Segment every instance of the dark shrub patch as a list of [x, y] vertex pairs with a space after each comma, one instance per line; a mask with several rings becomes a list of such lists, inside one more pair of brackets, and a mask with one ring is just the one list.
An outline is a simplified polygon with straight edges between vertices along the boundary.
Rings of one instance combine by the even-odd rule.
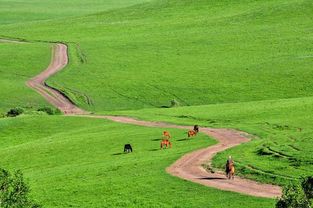
[[7, 114], [8, 117], [15, 117], [22, 114], [23, 112], [24, 114], [24, 110], [22, 108], [16, 107], [17, 108], [13, 108], [8, 111]]
[[60, 110], [58, 109], [54, 109], [50, 107], [42, 107], [37, 110], [43, 112], [44, 112], [48, 114], [49, 115], [54, 115], [61, 114]]
[[276, 204], [276, 208], [311, 208], [310, 200], [313, 198], [313, 176], [309, 176], [305, 178], [302, 178], [301, 184], [295, 183], [297, 184], [288, 184], [290, 185], [284, 187], [283, 190], [283, 194], [281, 198], [279, 198]]
[[180, 106], [180, 103], [175, 99], [171, 100], [170, 108], [171, 107], [176, 107]]
[[311, 199], [309, 200], [313, 199], [313, 176], [308, 176], [310, 177], [307, 177], [303, 179], [301, 184], [304, 191], [308, 199]]
[[302, 188], [299, 184], [291, 184], [289, 185], [284, 187], [283, 190], [283, 194], [281, 198], [279, 199], [278, 200], [276, 204], [276, 208], [310, 208], [310, 203], [305, 194]]
[[10, 207], [15, 208], [37, 208], [42, 207], [33, 201], [34, 200], [29, 199], [29, 194], [30, 190], [28, 186], [24, 181], [22, 172], [20, 171], [16, 171], [16, 172], [12, 174], [8, 171], [4, 169], [0, 169], [0, 207], [4, 207], [6, 208]]

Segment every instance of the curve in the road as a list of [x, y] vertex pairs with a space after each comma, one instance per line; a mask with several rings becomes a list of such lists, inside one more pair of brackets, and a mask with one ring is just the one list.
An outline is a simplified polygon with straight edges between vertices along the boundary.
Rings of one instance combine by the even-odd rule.
[[27, 81], [27, 86], [28, 86], [34, 89], [46, 99], [50, 103], [59, 109], [65, 114], [86, 114], [86, 112], [75, 105], [62, 93], [54, 88], [50, 87], [45, 83], [46, 79], [55, 74], [64, 68], [68, 64], [67, 45], [59, 43], [54, 45], [53, 49], [53, 53], [50, 64], [46, 69], [36, 76], [31, 79]]
[[[254, 196], [272, 198], [281, 196], [281, 187], [267, 184], [261, 184], [254, 181], [237, 177], [233, 180], [227, 180], [223, 173], [211, 173], [205, 170], [202, 166], [202, 164], [211, 162], [213, 156], [217, 153], [246, 142], [250, 141], [247, 134], [236, 130], [227, 129], [202, 128], [201, 132], [215, 138], [219, 143], [215, 145], [186, 154], [165, 170], [169, 173], [175, 176], [197, 183], [207, 186], [217, 188], [223, 190], [231, 191]], [[143, 121], [127, 117], [117, 116], [110, 116], [92, 115], [75, 105], [62, 93], [55, 89], [48, 86], [44, 81], [48, 78], [64, 68], [68, 64], [67, 45], [59, 43], [54, 46], [51, 62], [47, 69], [27, 82], [27, 85], [35, 90], [43, 96], [46, 100], [59, 109], [66, 115], [87, 117], [104, 119], [108, 119], [117, 122], [137, 125], [151, 127], [169, 128], [190, 129], [192, 126], [183, 126], [159, 122]]]

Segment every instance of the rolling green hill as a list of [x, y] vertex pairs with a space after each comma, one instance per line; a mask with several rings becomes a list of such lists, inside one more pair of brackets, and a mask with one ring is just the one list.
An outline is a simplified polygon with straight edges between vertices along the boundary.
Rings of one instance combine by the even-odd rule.
[[[166, 121], [174, 123], [236, 128], [259, 136], [250, 142], [216, 155], [213, 166], [221, 169], [227, 155], [233, 155], [240, 175], [265, 182], [284, 184], [310, 174], [312, 168], [313, 106], [312, 66], [313, 62], [312, 36], [313, 4], [312, 0], [209, 0], [136, 0], [100, 1], [96, 0], [52, 1], [14, 1], [0, 0], [0, 38], [26, 39], [32, 42], [23, 44], [0, 42], [0, 113], [4, 113], [10, 108], [18, 106], [33, 110], [48, 105], [42, 97], [25, 86], [25, 81], [44, 69], [49, 64], [51, 52], [51, 42], [60, 41], [68, 44], [70, 57], [69, 67], [48, 80], [48, 84], [61, 90], [79, 106], [95, 113], [126, 115], [148, 120]], [[0, 134], [1, 164], [6, 169], [22, 169], [31, 184], [33, 197], [47, 207], [99, 207], [103, 206], [120, 207], [228, 207], [273, 207], [273, 200], [250, 197], [204, 187], [169, 176], [164, 169], [183, 154], [214, 143], [211, 139], [201, 136], [198, 141], [187, 145], [183, 142], [175, 143], [176, 147], [169, 151], [155, 151], [161, 130], [125, 125], [94, 119], [72, 118], [61, 116], [28, 115], [15, 118], [0, 118]], [[130, 155], [119, 154], [124, 143], [133, 142], [139, 151]], [[182, 107], [168, 108], [173, 99]], [[172, 130], [177, 137], [183, 137], [184, 131]]]
[[[201, 135], [195, 140], [179, 140], [186, 137], [185, 130], [170, 129], [174, 140], [172, 149], [160, 151], [159, 145], [162, 129], [138, 127], [131, 125], [123, 125], [106, 121], [101, 119], [76, 118], [59, 116], [23, 116], [25, 117], [0, 119], [0, 132], [1, 166], [10, 169], [22, 169], [30, 183], [33, 197], [46, 207], [207, 207], [223, 207], [232, 205], [234, 207], [249, 207], [254, 206], [269, 207], [273, 205], [274, 200], [251, 197], [229, 192], [219, 191], [173, 177], [165, 172], [165, 168], [175, 161], [182, 155], [194, 149], [214, 144], [213, 140]], [[133, 144], [134, 154], [122, 154], [125, 142]]]
[[26, 22], [40, 21], [54, 19], [61, 19], [76, 16], [86, 15], [91, 14], [97, 12], [101, 12], [114, 9], [121, 8], [148, 1], [150, 0], [101, 0], [50, 0], [40, 1], [36, 0], [32, 1], [22, 0], [17, 1], [9, 0], [1, 0], [0, 17], [0, 24], [18, 24]]
[[0, 114], [6, 112], [10, 109], [16, 107], [21, 107], [32, 110], [43, 106], [48, 105], [45, 101], [40, 95], [33, 91], [29, 89], [26, 85], [26, 81], [39, 73], [49, 65], [51, 57], [51, 50], [50, 45], [46, 44], [26, 43], [10, 43], [0, 42], [0, 58], [1, 62], [0, 67], [0, 92], [1, 96], [0, 109]]
[[232, 155], [236, 159], [238, 174], [264, 182], [280, 184], [287, 184], [291, 181], [297, 180], [303, 176], [312, 175], [311, 170], [313, 167], [313, 145], [312, 141], [313, 131], [312, 125], [313, 119], [311, 113], [313, 109], [313, 101], [312, 97], [303, 98], [254, 102], [223, 104], [165, 109], [148, 109], [136, 111], [113, 112], [113, 114], [122, 114], [147, 120], [164, 121], [175, 123], [192, 125], [197, 124], [204, 126], [221, 127], [226, 127], [243, 130], [257, 136], [253, 141], [235, 148], [226, 151], [217, 155], [212, 163], [216, 168], [223, 169], [225, 159], [228, 155]]
[[11, 24], [1, 26], [1, 35], [28, 39], [73, 42], [71, 51], [72, 61], [83, 53], [84, 63], [74, 61], [68, 69], [50, 80], [49, 84], [64, 89], [71, 97], [86, 93], [94, 101], [92, 106], [87, 105], [83, 100], [75, 99], [79, 105], [93, 111], [132, 109], [167, 106], [174, 98], [182, 105], [202, 105], [207, 104], [311, 96], [313, 91], [311, 83], [312, 71], [312, 48], [308, 45], [312, 36], [311, 27], [313, 2], [309, 0], [305, 1], [291, 0], [285, 1], [186, 1], [168, 1], [162, 0], [85, 16], [38, 22], [31, 22], [20, 25]]

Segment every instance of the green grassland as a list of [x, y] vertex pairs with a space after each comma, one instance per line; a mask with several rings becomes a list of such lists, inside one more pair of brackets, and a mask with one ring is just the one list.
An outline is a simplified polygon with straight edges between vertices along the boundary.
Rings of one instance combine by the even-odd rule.
[[35, 0], [31, 1], [23, 0], [15, 1], [17, 0], [1, 0], [0, 17], [0, 24], [19, 24], [27, 22], [47, 20], [56, 19], [61, 19], [76, 16], [87, 15], [91, 13], [99, 12], [125, 7], [144, 2], [149, 1], [149, 0], [86, 0], [43, 0], [45, 1]]
[[313, 119], [311, 112], [313, 111], [313, 97], [302, 98], [279, 100], [238, 103], [176, 108], [164, 109], [148, 109], [137, 111], [112, 112], [115, 114], [122, 114], [147, 120], [164, 121], [175, 123], [192, 125], [196, 124], [218, 128], [225, 127], [240, 129], [258, 137], [247, 143], [221, 153], [215, 157], [213, 164], [216, 168], [223, 169], [225, 161], [228, 155], [233, 155], [237, 164], [237, 171], [240, 175], [266, 182], [280, 184], [286, 184], [290, 181], [296, 180], [304, 176], [312, 175], [311, 170], [313, 167], [313, 145], [312, 141], [313, 131], [312, 125]]
[[[159, 150], [162, 129], [140, 127], [115, 123], [100, 119], [79, 118], [58, 116], [23, 116], [18, 118], [0, 119], [0, 126], [1, 166], [10, 169], [22, 169], [32, 188], [32, 195], [45, 207], [226, 207], [231, 205], [235, 207], [272, 207], [274, 200], [249, 197], [234, 193], [220, 191], [176, 178], [167, 174], [164, 169], [186, 152], [216, 143], [204, 135], [199, 135], [197, 140], [184, 140], [186, 134], [184, 130], [169, 129], [173, 137], [173, 149]], [[131, 143], [135, 151], [131, 154], [122, 154], [124, 143]]]
[[[93, 111], [133, 109], [167, 106], [172, 99], [176, 99], [183, 105], [198, 105], [218, 103], [312, 96], [313, 89], [311, 84], [312, 70], [312, 49], [308, 44], [312, 39], [311, 27], [313, 2], [309, 0], [249, 1], [169, 1], [161, 0], [120, 9], [101, 12], [92, 15], [40, 22], [31, 22], [20, 25], [11, 24], [0, 27], [2, 35], [32, 39], [74, 42], [77, 47], [72, 47], [71, 56], [78, 59], [82, 53], [86, 61], [82, 63], [76, 61], [65, 71], [52, 78], [49, 83], [54, 86], [61, 88], [81, 106]], [[93, 103], [86, 103], [86, 99], [79, 99], [87, 94]]]
[[[222, 168], [228, 154], [234, 156], [239, 174], [261, 181], [279, 184], [285, 184], [305, 175], [312, 175], [309, 170], [313, 169], [312, 144], [313, 130], [311, 126], [313, 105], [312, 65], [313, 61], [312, 36], [313, 2], [309, 0], [246, 1], [242, 0], [152, 0], [88, 1], [84, 0], [64, 1], [0, 1], [0, 37], [26, 39], [33, 42], [27, 44], [5, 43], [0, 42], [0, 113], [6, 112], [10, 108], [18, 106], [34, 109], [48, 104], [35, 92], [25, 86], [25, 81], [44, 69], [49, 64], [52, 45], [44, 41], [62, 41], [69, 45], [70, 64], [65, 70], [48, 80], [49, 84], [63, 91], [79, 106], [96, 113], [126, 115], [148, 120], [168, 121], [174, 123], [241, 129], [257, 136], [253, 141], [219, 154], [213, 159], [214, 168]], [[34, 197], [47, 207], [228, 207], [272, 207], [274, 201], [215, 190], [175, 178], [165, 173], [165, 168], [185, 153], [215, 143], [202, 135], [191, 141], [175, 141], [173, 150], [157, 151], [161, 129], [147, 128], [118, 124], [103, 120], [64, 117], [60, 116], [28, 116], [12, 119], [0, 119], [0, 130], [1, 166], [10, 169], [22, 169], [31, 185]], [[129, 142], [135, 145], [135, 154], [124, 155], [120, 153], [124, 144]], [[183, 138], [186, 133], [180, 130], [171, 130], [176, 138]], [[167, 108], [173, 98], [183, 107]]]
[[1, 62], [0, 67], [0, 90], [1, 94], [0, 99], [1, 99], [0, 106], [0, 114], [7, 112], [11, 108], [18, 107], [22, 107], [28, 109], [36, 109], [36, 108], [48, 105], [45, 101], [39, 94], [34, 91], [29, 89], [25, 84], [27, 80], [39, 73], [49, 65], [51, 57], [51, 46], [47, 44], [26, 43], [22, 44], [16, 43], [8, 43], [0, 42], [0, 58]]

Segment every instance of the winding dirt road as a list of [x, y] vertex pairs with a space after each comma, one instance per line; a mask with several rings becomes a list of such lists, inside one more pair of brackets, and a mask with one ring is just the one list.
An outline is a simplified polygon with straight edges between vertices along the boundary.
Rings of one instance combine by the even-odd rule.
[[[202, 167], [202, 164], [206, 164], [210, 165], [212, 158], [216, 153], [249, 141], [248, 134], [239, 131], [227, 129], [201, 128], [201, 132], [215, 138], [219, 143], [215, 145], [186, 154], [165, 170], [169, 173], [175, 176], [197, 183], [207, 186], [217, 188], [223, 190], [231, 191], [254, 196], [272, 198], [277, 197], [281, 195], [281, 187], [265, 184], [261, 184], [250, 180], [237, 177], [233, 180], [226, 180], [225, 175], [221, 173], [210, 173]], [[78, 116], [103, 119], [108, 119], [117, 122], [137, 125], [151, 127], [170, 128], [187, 129], [191, 129], [191, 126], [182, 126], [159, 122], [142, 121], [127, 117], [117, 116], [110, 116], [92, 115], [72, 103], [68, 98], [58, 91], [46, 85], [45, 80], [65, 67], [68, 63], [67, 46], [63, 44], [56, 44], [54, 47], [51, 62], [47, 69], [27, 82], [27, 85], [35, 90], [45, 98], [46, 100], [59, 109], [65, 114], [71, 116]]]
[[63, 44], [56, 44], [53, 49], [53, 55], [50, 64], [47, 69], [42, 72], [28, 81], [26, 85], [34, 89], [46, 99], [46, 100], [59, 109], [65, 114], [86, 114], [86, 112], [75, 105], [66, 97], [58, 91], [50, 87], [45, 83], [46, 79], [63, 69], [68, 63], [67, 46]]

